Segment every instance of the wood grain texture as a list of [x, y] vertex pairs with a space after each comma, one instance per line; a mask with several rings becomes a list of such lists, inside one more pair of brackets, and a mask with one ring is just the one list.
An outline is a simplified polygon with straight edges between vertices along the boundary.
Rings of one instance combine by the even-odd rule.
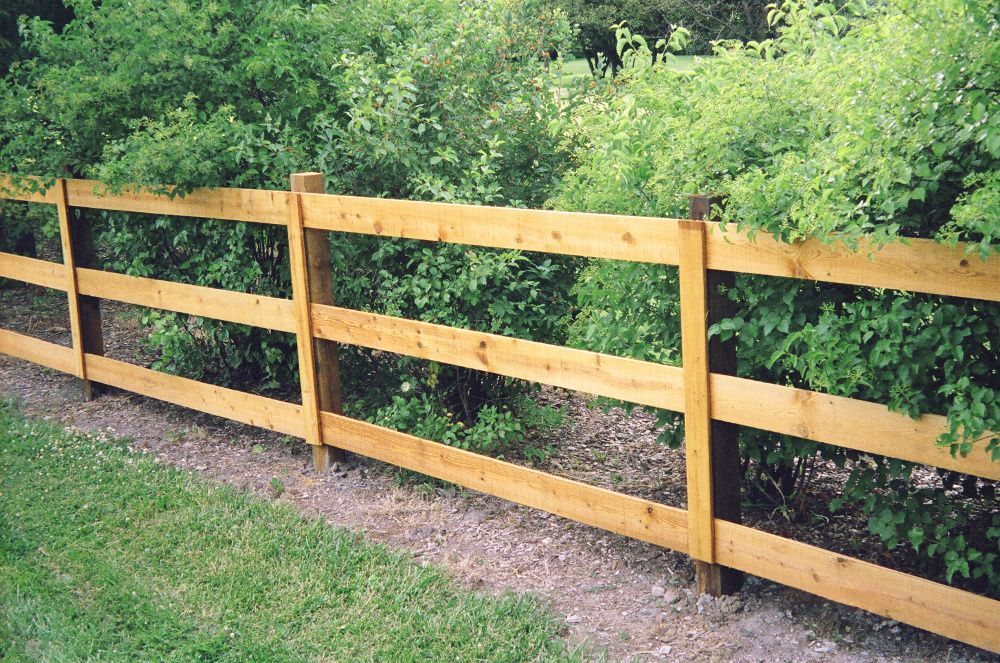
[[712, 412], [714, 416], [724, 421], [840, 446], [866, 452], [939, 467], [1000, 481], [1000, 462], [993, 462], [984, 451], [985, 443], [981, 443], [966, 457], [952, 457], [948, 448], [936, 445], [937, 437], [948, 430], [947, 418], [937, 415], [924, 415], [915, 420], [903, 414], [891, 411], [885, 405], [714, 373], [711, 377]]
[[80, 292], [87, 295], [142, 306], [160, 309], [291, 333], [296, 331], [293, 305], [291, 300], [131, 276], [83, 268], [77, 270]]
[[285, 191], [225, 188], [211, 189], [198, 189], [182, 196], [171, 197], [140, 189], [114, 194], [109, 192], [105, 186], [98, 182], [90, 180], [68, 180], [69, 204], [74, 207], [163, 215], [204, 218], [281, 225], [286, 225], [289, 193]]
[[681, 368], [462, 329], [335, 307], [314, 304], [312, 308], [314, 333], [317, 337], [454, 365], [602, 396], [683, 412], [684, 405]]
[[714, 222], [708, 235], [707, 256], [709, 269], [759, 274], [910, 291], [994, 301], [1000, 301], [1000, 256], [994, 255], [984, 262], [977, 254], [965, 255], [966, 244], [949, 247], [928, 239], [910, 239], [906, 245], [898, 242], [876, 249], [868, 242], [861, 242], [856, 252], [841, 244], [826, 244], [814, 239], [790, 244], [782, 242], [767, 233], [757, 233], [754, 239], [730, 226], [724, 228]]
[[57, 263], [0, 252], [0, 278], [16, 280], [61, 291], [66, 291], [66, 279], [64, 266]]
[[[16, 179], [8, 174], [0, 174], [0, 199], [56, 205], [59, 201], [59, 191], [51, 185], [43, 192], [29, 192], [22, 190], [23, 184], [16, 183]], [[25, 184], [32, 183], [40, 188], [44, 181], [41, 177], [24, 177]]]
[[309, 285], [309, 276], [306, 263], [304, 230], [301, 214], [301, 202], [297, 194], [292, 198], [289, 213], [288, 232], [289, 254], [296, 332], [300, 388], [303, 407], [303, 420], [306, 443], [313, 445], [322, 445], [323, 439], [319, 416], [320, 409], [318, 399], [315, 361], [310, 310]]
[[716, 524], [717, 558], [725, 565], [836, 601], [862, 609], [995, 652], [1000, 652], [1000, 602], [984, 597], [740, 525], [719, 520]]
[[712, 495], [711, 412], [710, 407], [709, 378], [707, 278], [705, 259], [705, 223], [701, 221], [681, 221], [679, 229], [680, 262], [679, 277], [684, 397], [684, 420], [687, 487], [687, 504], [691, 556], [698, 561], [714, 563], [714, 515]]
[[581, 483], [426, 440], [368, 423], [325, 412], [322, 417], [325, 434], [344, 449], [541, 510], [620, 534], [683, 552], [687, 550], [686, 516], [683, 510]]
[[572, 255], [671, 264], [677, 263], [676, 221], [669, 219], [477, 206], [326, 195], [303, 196], [303, 214], [306, 227], [381, 236], [435, 241]]
[[[76, 376], [87, 382], [87, 377], [84, 334], [82, 328], [78, 285], [77, 280], [76, 263], [74, 255], [74, 243], [72, 237], [74, 230], [70, 218], [70, 212], [67, 200], [66, 179], [59, 179], [56, 183], [57, 200], [56, 201], [64, 268], [65, 288], [67, 295], [72, 347], [77, 360]], [[88, 395], [92, 391], [85, 386], [84, 390]]]
[[72, 348], [66, 347], [7, 330], [0, 329], [0, 353], [41, 365], [51, 369], [70, 374], [75, 374], [77, 369], [77, 359]]
[[202, 412], [297, 437], [305, 437], [301, 406], [163, 373], [97, 355], [87, 354], [88, 367], [93, 378], [101, 383]]
[[[677, 219], [669, 219], [488, 207], [340, 196], [311, 193], [304, 198], [303, 219], [308, 228], [564, 254], [677, 265]], [[856, 252], [841, 244], [824, 244], [814, 239], [788, 245], [761, 231], [752, 240], [747, 233], [713, 223], [706, 242], [708, 269], [806, 279], [1000, 301], [1000, 259], [993, 255], [987, 262], [965, 252], [966, 245], [947, 247], [931, 240], [911, 239], [908, 244], [894, 243], [876, 250], [863, 241]], [[167, 215], [210, 218], [285, 225], [289, 192], [247, 189], [200, 189], [173, 199], [141, 190], [111, 195], [99, 182], [71, 179], [67, 183], [70, 206]], [[58, 197], [51, 189], [43, 194], [23, 194], [0, 189], [0, 198], [55, 203]]]
[[[737, 371], [737, 351], [735, 338], [724, 341], [717, 335], [707, 340], [707, 350], [709, 375], [708, 394], [710, 468], [711, 472], [711, 516], [738, 523], [742, 522], [742, 491], [743, 467], [741, 463], [738, 426], [716, 419], [712, 410], [710, 373], [735, 375]], [[735, 285], [735, 274], [708, 269], [704, 274], [705, 296], [705, 325], [709, 327], [737, 314], [735, 303], [729, 298], [729, 292]], [[720, 596], [737, 593], [743, 585], [744, 574], [734, 569], [695, 559], [696, 590], [700, 594]], [[695, 195], [689, 198], [689, 217], [697, 222], [710, 220], [723, 202], [719, 196]], [[696, 256], [702, 261], [698, 268], [704, 271], [704, 245], [699, 252]], [[697, 243], [702, 245], [705, 237], [699, 237]], [[689, 233], [683, 227], [681, 233]]]
[[[335, 304], [333, 288], [332, 263], [329, 232], [312, 229], [304, 229], [304, 241], [305, 261], [308, 278], [308, 302], [331, 305]], [[315, 385], [319, 409], [339, 414], [343, 414], [343, 402], [339, 362], [339, 351], [336, 342], [312, 337], [312, 349], [315, 360]], [[290, 189], [296, 193], [325, 193], [325, 178], [323, 173], [293, 173], [290, 178]], [[312, 446], [314, 470], [320, 473], [327, 471], [333, 463], [346, 460], [346, 455], [338, 448], [326, 444]], [[300, 221], [302, 212], [301, 195], [296, 195]], [[307, 310], [311, 327], [311, 311]]]
[[[71, 238], [76, 268], [95, 268], [98, 264], [94, 238], [94, 213], [89, 210], [74, 209]], [[78, 300], [84, 354], [104, 355], [104, 349], [102, 315], [99, 299], [80, 293]], [[82, 382], [83, 398], [88, 401], [99, 395], [104, 388], [98, 383], [89, 379]]]

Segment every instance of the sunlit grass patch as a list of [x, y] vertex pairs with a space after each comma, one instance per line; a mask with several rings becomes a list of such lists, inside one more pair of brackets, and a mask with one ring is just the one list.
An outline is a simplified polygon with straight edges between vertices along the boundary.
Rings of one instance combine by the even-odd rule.
[[291, 506], [272, 503], [213, 484], [130, 451], [123, 441], [68, 432], [45, 422], [24, 417], [9, 405], [0, 408], [0, 660], [257, 660], [512, 661], [568, 658], [558, 637], [558, 625], [528, 598], [516, 596], [484, 597], [463, 591], [437, 568], [421, 566], [411, 558], [304, 517]]

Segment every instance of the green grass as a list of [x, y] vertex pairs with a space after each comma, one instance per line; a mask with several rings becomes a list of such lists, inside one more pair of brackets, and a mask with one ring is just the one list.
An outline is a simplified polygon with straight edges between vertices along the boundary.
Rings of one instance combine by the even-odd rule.
[[585, 58], [579, 58], [571, 60], [567, 60], [562, 68], [566, 75], [579, 75], [590, 76], [591, 74], [589, 66]]
[[0, 661], [136, 660], [177, 661], [205, 660], [220, 661], [376, 660], [385, 661], [561, 660], [569, 657], [559, 639], [557, 623], [527, 598], [510, 595], [490, 598], [463, 591], [440, 570], [300, 515], [293, 507], [260, 500], [129, 453], [121, 441], [72, 434], [0, 404]]
[[[562, 74], [560, 78], [560, 83], [567, 84], [574, 80], [587, 79], [591, 77], [591, 73], [589, 67], [585, 58], [576, 58], [578, 59], [566, 60], [563, 65]], [[697, 66], [700, 60], [704, 60], [706, 56], [677, 55], [670, 60], [670, 66], [675, 70], [679, 72], [686, 72], [694, 70]]]

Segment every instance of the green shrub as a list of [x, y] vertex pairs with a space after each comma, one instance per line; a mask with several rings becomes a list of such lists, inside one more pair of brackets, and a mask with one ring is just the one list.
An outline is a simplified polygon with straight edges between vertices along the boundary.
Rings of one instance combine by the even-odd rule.
[[[723, 220], [750, 232], [765, 230], [788, 240], [812, 237], [853, 246], [863, 238], [882, 244], [913, 236], [972, 243], [971, 261], [996, 253], [999, 230], [1000, 115], [997, 111], [998, 9], [994, 3], [902, 0], [873, 9], [855, 3], [839, 11], [829, 4], [794, 0], [773, 10], [781, 32], [776, 40], [723, 50], [691, 75], [645, 66], [624, 72], [620, 84], [601, 91], [564, 126], [581, 146], [553, 204], [568, 209], [685, 217], [690, 194], [714, 192], [725, 197]], [[913, 417], [925, 412], [946, 413], [951, 430], [939, 440], [955, 453], [1000, 455], [1000, 413], [1000, 351], [996, 343], [1000, 306], [985, 302], [741, 275], [728, 293], [739, 313], [713, 328], [712, 333], [736, 340], [741, 376], [884, 403]], [[997, 501], [993, 483], [941, 472], [936, 480], [915, 477], [911, 465], [745, 428], [740, 439], [752, 499], [787, 500], [807, 482], [818, 454], [850, 469], [846, 490], [832, 507], [858, 506], [870, 517], [871, 528], [890, 549], [906, 542], [934, 573], [997, 594]], [[576, 345], [658, 361], [675, 362], [679, 354], [676, 269], [597, 262], [586, 268], [574, 290], [582, 311], [570, 335]], [[623, 32], [625, 48], [638, 44]], [[681, 428], [666, 431], [678, 443]]]
[[473, 425], [466, 425], [460, 416], [449, 410], [442, 411], [440, 402], [425, 392], [413, 393], [416, 389], [411, 382], [405, 380], [388, 405], [379, 408], [373, 418], [374, 423], [420, 437], [479, 453], [494, 455], [502, 454], [525, 442], [529, 434], [539, 435], [551, 432], [562, 423], [562, 412], [547, 406], [541, 406], [526, 398], [515, 398], [511, 406], [488, 404], [481, 406]]
[[[547, 125], [559, 115], [547, 59], [569, 35], [564, 18], [533, 0], [508, 0], [483, 6], [451, 0], [381, 0], [333, 4], [256, 0], [193, 1], [111, 0], [76, 3], [76, 18], [60, 34], [39, 19], [24, 24], [25, 59], [13, 67], [0, 90], [0, 170], [32, 175], [93, 177], [114, 186], [177, 184], [180, 193], [202, 185], [286, 189], [290, 172], [319, 170], [327, 175], [330, 192], [501, 205], [538, 205], [546, 198], [564, 162], [564, 152]], [[559, 339], [573, 263], [489, 250], [333, 234], [335, 294], [340, 305], [546, 340]], [[290, 295], [285, 230], [251, 225], [103, 213], [95, 215], [106, 266], [126, 273], [274, 296]], [[289, 335], [172, 314], [149, 315], [159, 368], [247, 389], [291, 389], [295, 380], [294, 339]], [[512, 398], [499, 379], [463, 369], [439, 369], [432, 397], [440, 411], [455, 407], [456, 395], [473, 385], [473, 399], [462, 411], [463, 422], [472, 427], [484, 403]], [[417, 369], [412, 361], [349, 350], [343, 360], [348, 395], [378, 391]], [[387, 394], [365, 416], [393, 402]]]

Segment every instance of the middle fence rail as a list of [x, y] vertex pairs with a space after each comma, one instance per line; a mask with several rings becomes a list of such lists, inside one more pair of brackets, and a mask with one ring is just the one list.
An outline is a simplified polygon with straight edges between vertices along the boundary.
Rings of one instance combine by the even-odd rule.
[[[293, 175], [293, 190], [203, 189], [175, 198], [140, 189], [114, 194], [93, 180], [58, 180], [46, 189], [39, 180], [0, 177], [0, 198], [55, 205], [59, 215], [64, 261], [60, 264], [0, 252], [0, 276], [67, 292], [73, 345], [67, 347], [0, 329], [0, 352], [82, 378], [87, 394], [107, 385], [304, 439], [313, 447], [315, 467], [321, 472], [340, 451], [354, 452], [597, 527], [689, 554], [696, 560], [699, 589], [713, 593], [732, 591], [739, 584], [738, 569], [993, 651], [1000, 651], [1000, 602], [739, 524], [738, 451], [730, 425], [743, 425], [1000, 481], [1000, 467], [981, 447], [962, 457], [935, 443], [950, 428], [944, 416], [907, 417], [880, 404], [737, 377], [730, 350], [707, 338], [707, 327], [722, 314], [717, 285], [737, 272], [1000, 301], [1000, 260], [968, 255], [964, 246], [949, 247], [921, 238], [882, 247], [863, 245], [854, 250], [813, 240], [788, 245], [763, 232], [753, 236], [707, 220], [711, 200], [692, 200], [692, 220], [485, 207], [326, 195], [319, 174]], [[682, 368], [343, 308], [334, 304], [325, 234], [330, 231], [672, 265], [681, 268]], [[342, 415], [336, 344], [356, 345], [685, 413], [688, 499], [687, 509], [626, 495], [473, 453]], [[288, 228], [293, 289], [290, 300], [97, 271], [89, 227], [70, 214], [73, 207], [281, 225]], [[302, 382], [302, 405], [214, 386], [104, 357], [98, 305], [101, 298], [297, 334]]]

